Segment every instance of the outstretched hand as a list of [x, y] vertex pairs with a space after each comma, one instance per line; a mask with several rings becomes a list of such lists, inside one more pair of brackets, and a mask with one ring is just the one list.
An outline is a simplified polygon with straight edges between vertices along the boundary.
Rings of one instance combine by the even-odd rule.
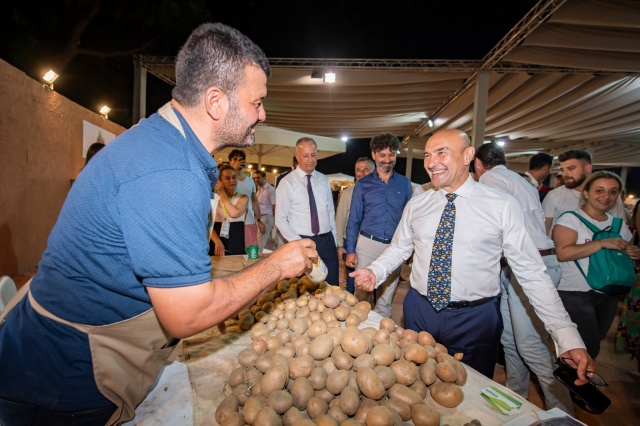
[[376, 282], [376, 276], [371, 270], [367, 268], [358, 269], [348, 275], [355, 279], [355, 285], [359, 288], [364, 291], [370, 292], [374, 290]]

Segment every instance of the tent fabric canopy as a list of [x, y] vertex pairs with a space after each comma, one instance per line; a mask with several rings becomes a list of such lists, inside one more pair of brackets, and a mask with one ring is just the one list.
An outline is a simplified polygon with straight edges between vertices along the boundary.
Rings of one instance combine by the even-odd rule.
[[[333, 137], [367, 138], [386, 131], [405, 137], [401, 156], [406, 156], [411, 141], [413, 157], [421, 157], [424, 142], [435, 130], [458, 127], [471, 135], [474, 126], [475, 86], [481, 73], [488, 73], [488, 88], [484, 140], [507, 138], [505, 150], [511, 162], [524, 165], [533, 153], [541, 151], [556, 155], [568, 149], [587, 149], [593, 154], [595, 166], [640, 166], [640, 2], [632, 0], [542, 0], [480, 61], [329, 59], [299, 59], [271, 58], [272, 74], [268, 84], [269, 94], [264, 103], [269, 125], [300, 132]], [[167, 82], [174, 82], [173, 58], [140, 57], [140, 65]], [[336, 73], [336, 82], [331, 85], [311, 76], [313, 71], [332, 65]], [[426, 125], [428, 119], [433, 119], [434, 127]]]

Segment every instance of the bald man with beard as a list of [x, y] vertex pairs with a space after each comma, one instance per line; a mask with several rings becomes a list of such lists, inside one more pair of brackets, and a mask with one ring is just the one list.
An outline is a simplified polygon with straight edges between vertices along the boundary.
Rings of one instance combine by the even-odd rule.
[[[414, 251], [414, 262], [410, 279], [411, 287], [404, 300], [405, 328], [417, 331], [427, 331], [451, 353], [464, 352], [464, 362], [486, 376], [492, 378], [498, 351], [499, 339], [503, 328], [498, 296], [500, 292], [500, 257], [504, 254], [531, 303], [555, 342], [557, 354], [575, 364], [578, 371], [577, 385], [587, 384], [586, 373], [595, 371], [595, 363], [589, 356], [575, 326], [565, 310], [535, 245], [525, 229], [522, 210], [514, 197], [476, 182], [469, 176], [469, 167], [475, 152], [466, 134], [459, 130], [446, 130], [435, 133], [426, 143], [424, 165], [436, 189], [409, 200], [389, 247], [368, 267], [351, 273], [359, 289], [371, 291], [380, 284]], [[447, 241], [442, 241], [441, 221], [448, 222]], [[442, 245], [449, 246], [449, 255], [443, 254]], [[445, 278], [435, 278], [438, 273]]]

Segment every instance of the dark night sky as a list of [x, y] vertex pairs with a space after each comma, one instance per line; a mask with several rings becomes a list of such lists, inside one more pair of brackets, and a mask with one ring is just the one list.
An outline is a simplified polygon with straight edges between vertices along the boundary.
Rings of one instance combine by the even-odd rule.
[[[244, 32], [263, 49], [268, 57], [412, 59], [482, 59], [537, 2], [532, 0], [504, 1], [489, 0], [473, 2], [454, 0], [443, 1], [405, 0], [394, 2], [375, 0], [312, 1], [306, 0], [237, 0], [224, 2], [209, 0], [102, 0], [101, 8], [88, 25], [80, 41], [80, 47], [105, 51], [129, 49], [151, 40], [138, 54], [174, 56], [197, 24], [208, 21], [221, 21]], [[50, 4], [32, 0], [14, 3], [0, 15], [0, 57], [37, 79], [54, 56], [61, 53], [75, 25], [91, 10], [96, 0], [59, 0]], [[55, 86], [56, 91], [94, 112], [104, 103], [112, 106], [109, 119], [128, 128], [131, 124], [131, 115], [133, 84], [133, 63], [131, 55], [108, 58], [80, 55], [75, 57], [63, 71]], [[350, 174], [352, 166], [342, 171], [342, 164], [352, 164], [357, 157], [369, 154], [367, 141], [352, 140], [348, 144], [348, 152], [326, 165], [322, 162], [318, 168], [329, 173], [339, 170]], [[170, 86], [149, 75], [147, 93], [147, 113], [152, 113], [170, 98]], [[414, 172], [424, 171], [419, 160], [414, 166]], [[404, 171], [404, 160], [399, 160], [397, 170]]]

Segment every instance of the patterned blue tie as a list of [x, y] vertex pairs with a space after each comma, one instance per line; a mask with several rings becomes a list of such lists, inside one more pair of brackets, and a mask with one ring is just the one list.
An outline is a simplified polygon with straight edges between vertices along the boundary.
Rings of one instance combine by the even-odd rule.
[[451, 291], [451, 276], [452, 250], [455, 222], [455, 217], [456, 211], [454, 201], [457, 195], [451, 193], [446, 195], [448, 201], [444, 209], [435, 235], [430, 264], [428, 278], [428, 299], [432, 305], [436, 312], [440, 312], [450, 303]]

